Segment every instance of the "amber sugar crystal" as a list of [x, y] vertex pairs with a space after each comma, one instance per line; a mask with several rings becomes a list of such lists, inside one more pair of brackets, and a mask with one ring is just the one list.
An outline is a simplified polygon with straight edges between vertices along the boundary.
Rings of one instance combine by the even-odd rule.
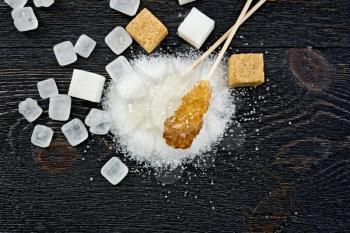
[[163, 137], [168, 145], [177, 149], [186, 149], [192, 146], [193, 141], [199, 133], [203, 125], [203, 117], [208, 110], [209, 105], [212, 92], [210, 82], [209, 80], [203, 80], [196, 83], [194, 88], [183, 97], [181, 104], [175, 112], [173, 116], [169, 117], [164, 124], [164, 130]]

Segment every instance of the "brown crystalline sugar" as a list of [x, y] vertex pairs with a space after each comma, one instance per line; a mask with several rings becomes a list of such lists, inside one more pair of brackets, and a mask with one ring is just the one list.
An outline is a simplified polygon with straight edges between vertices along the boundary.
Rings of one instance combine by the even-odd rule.
[[208, 110], [209, 105], [212, 91], [211, 90], [210, 80], [202, 80], [197, 83], [194, 88], [183, 97], [181, 104], [175, 112], [175, 114], [166, 120], [164, 124], [164, 130], [163, 137], [168, 145], [173, 147], [177, 149], [186, 149], [191, 147], [193, 141], [199, 133], [203, 125], [203, 117]]

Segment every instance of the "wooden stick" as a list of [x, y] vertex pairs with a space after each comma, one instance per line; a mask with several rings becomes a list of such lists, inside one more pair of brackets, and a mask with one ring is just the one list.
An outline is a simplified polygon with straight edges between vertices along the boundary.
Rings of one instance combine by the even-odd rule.
[[[214, 44], [199, 58], [198, 58], [190, 68], [190, 70], [192, 70], [194, 69], [200, 64], [217, 48], [227, 39], [230, 33], [234, 28], [234, 26], [232, 26], [218, 41]], [[267, 0], [260, 0], [245, 16], [243, 20], [239, 23], [239, 27], [240, 26], [254, 14]]]
[[233, 30], [231, 30], [229, 35], [226, 41], [217, 58], [212, 66], [206, 79], [210, 80], [216, 70], [224, 55], [228, 48], [240, 25], [240, 24], [244, 18], [252, 2], [252, 0], [247, 0], [247, 1], [238, 19], [233, 27]]

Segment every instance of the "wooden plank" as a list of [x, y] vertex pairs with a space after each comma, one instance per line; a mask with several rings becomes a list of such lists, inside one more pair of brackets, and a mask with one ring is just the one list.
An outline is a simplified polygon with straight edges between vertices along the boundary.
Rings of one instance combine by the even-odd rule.
[[[340, 0], [296, 0], [292, 1], [282, 0], [265, 7], [240, 30], [239, 35], [244, 36], [233, 41], [231, 52], [264, 52], [267, 83], [259, 88], [238, 89], [234, 91], [237, 110], [233, 123], [216, 152], [211, 153], [206, 160], [201, 159], [171, 173], [146, 169], [118, 153], [119, 157], [123, 158], [131, 170], [130, 175], [120, 185], [111, 187], [98, 171], [108, 159], [117, 154], [111, 136], [103, 137], [95, 136], [76, 148], [70, 147], [60, 132], [61, 123], [50, 120], [47, 114], [48, 100], [39, 100], [39, 104], [45, 109], [44, 115], [36, 123], [46, 124], [56, 130], [52, 148], [47, 150], [38, 149], [30, 144], [30, 136], [34, 125], [25, 121], [17, 111], [18, 102], [28, 97], [39, 99], [35, 82], [51, 77], [57, 80], [61, 94], [67, 92], [73, 68], [78, 68], [108, 76], [104, 67], [116, 57], [105, 45], [104, 38], [113, 27], [119, 25], [124, 26], [132, 19], [108, 8], [108, 1], [72, 1], [57, 1], [53, 7], [46, 9], [34, 9], [39, 19], [39, 30], [21, 34], [15, 30], [10, 17], [10, 8], [0, 1], [0, 152], [0, 232], [214, 232], [346, 232], [350, 225], [349, 188], [350, 172], [350, 104], [349, 77], [350, 73], [349, 28], [350, 1]], [[140, 7], [149, 7], [168, 27], [171, 35], [161, 44], [162, 52], [173, 53], [190, 48], [176, 36], [177, 27], [193, 5], [216, 20], [216, 28], [204, 47], [208, 46], [229, 28], [243, 5], [243, 1], [215, 1], [203, 0], [180, 7], [176, 0], [143, 0]], [[51, 49], [53, 45], [65, 40], [75, 41], [84, 32], [99, 42], [97, 48], [89, 59], [80, 58], [78, 62], [68, 67], [59, 67]], [[89, 109], [98, 105], [73, 99], [72, 117], [84, 118]], [[143, 52], [135, 43], [125, 54], [128, 58]], [[317, 49], [305, 49], [308, 45]]]
[[[25, 121], [17, 112], [17, 103], [29, 96], [39, 98], [35, 85], [37, 81], [50, 77], [57, 79], [60, 92], [66, 93], [73, 66], [107, 75], [103, 68], [108, 61], [99, 57], [107, 56], [110, 60], [114, 57], [108, 49], [98, 48], [90, 60], [80, 60], [77, 64], [64, 68], [58, 67], [50, 49], [13, 49], [5, 49], [0, 55], [1, 117], [0, 127], [2, 141], [0, 161], [0, 198], [0, 223], [2, 231], [43, 231], [140, 232], [176, 232], [180, 231], [205, 232], [271, 232], [278, 230], [283, 232], [300, 231], [339, 232], [347, 228], [349, 210], [345, 205], [349, 200], [346, 191], [349, 187], [350, 163], [348, 152], [350, 147], [349, 86], [349, 50], [340, 48], [329, 48], [318, 51], [309, 49], [238, 49], [242, 52], [265, 52], [267, 84], [258, 88], [236, 89], [237, 123], [232, 126], [233, 133], [226, 136], [215, 154], [211, 154], [207, 162], [197, 162], [186, 166], [184, 171], [177, 170], [169, 175], [155, 175], [133, 162], [126, 159], [127, 164], [131, 169], [131, 174], [117, 187], [110, 186], [99, 173], [99, 169], [114, 154], [113, 141], [107, 137], [92, 137], [86, 142], [75, 148], [68, 146], [59, 130], [61, 124], [49, 119], [46, 112], [38, 122], [54, 128], [56, 132], [54, 147], [51, 151], [37, 149], [30, 144], [30, 135], [34, 125]], [[73, 100], [72, 117], [83, 117], [94, 104]], [[39, 99], [39, 104], [47, 111], [48, 101]]]
[[[233, 42], [233, 46], [246, 47], [304, 47], [308, 46], [321, 47], [348, 47], [350, 40], [348, 33], [350, 26], [349, 18], [350, 2], [342, 0], [319, 0], [315, 1], [303, 0], [282, 0], [277, 3], [269, 3], [238, 32], [245, 39], [237, 39]], [[7, 37], [0, 37], [0, 47], [41, 47], [50, 48], [55, 44], [67, 40], [76, 41], [80, 34], [84, 33], [96, 39], [99, 47], [105, 47], [104, 38], [116, 25], [125, 26], [132, 18], [121, 14], [109, 8], [108, 1], [59, 1], [49, 9], [35, 9], [39, 22], [39, 27], [36, 31], [24, 33], [17, 32], [13, 25], [10, 14], [10, 9], [1, 1], [0, 6], [0, 34]], [[203, 48], [207, 47], [226, 31], [233, 23], [238, 16], [243, 4], [243, 1], [233, 1], [229, 4], [225, 1], [200, 0], [195, 3], [183, 6], [179, 6], [176, 0], [171, 1], [153, 0], [143, 0], [140, 8], [146, 7], [153, 11], [169, 29], [169, 35], [166, 41], [162, 43], [163, 48], [175, 44], [183, 44], [182, 40], [176, 35], [177, 28], [192, 6], [197, 7], [216, 21], [216, 28]]]

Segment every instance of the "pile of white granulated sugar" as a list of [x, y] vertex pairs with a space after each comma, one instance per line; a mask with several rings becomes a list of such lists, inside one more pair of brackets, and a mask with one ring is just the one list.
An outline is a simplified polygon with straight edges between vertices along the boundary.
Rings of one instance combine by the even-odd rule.
[[233, 98], [226, 84], [226, 69], [224, 65], [220, 65], [212, 79], [212, 100], [208, 111], [204, 118], [204, 124], [200, 133], [194, 141], [191, 148], [185, 150], [169, 147], [163, 138], [164, 121], [172, 115], [181, 102], [181, 98], [191, 89], [197, 81], [204, 78], [208, 72], [213, 61], [209, 59], [190, 74], [185, 75], [184, 71], [188, 69], [198, 55], [189, 53], [191, 55], [179, 55], [173, 56], [163, 55], [141, 56], [130, 62], [134, 70], [133, 74], [126, 75], [116, 82], [112, 81], [109, 87], [103, 104], [105, 109], [112, 117], [112, 124], [111, 131], [114, 135], [119, 148], [127, 157], [149, 166], [158, 168], [162, 167], [175, 168], [185, 162], [190, 161], [197, 156], [208, 154], [214, 146], [218, 144], [228, 125], [234, 112]]

